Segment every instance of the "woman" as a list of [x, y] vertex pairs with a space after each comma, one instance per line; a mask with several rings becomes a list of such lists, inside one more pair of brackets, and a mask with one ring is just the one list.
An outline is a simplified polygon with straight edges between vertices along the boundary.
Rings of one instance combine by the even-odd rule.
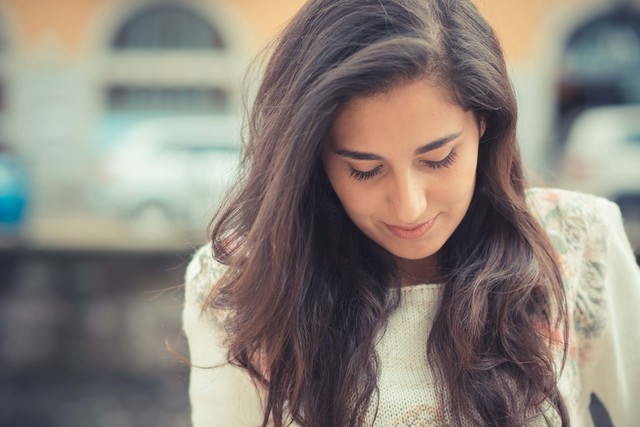
[[593, 391], [604, 401], [616, 426], [627, 426], [640, 417], [631, 395], [640, 391], [640, 354], [633, 310], [640, 302], [640, 278], [616, 205], [594, 197], [561, 191], [527, 190], [515, 138], [516, 104], [497, 37], [468, 0], [312, 0], [295, 16], [274, 48], [253, 107], [240, 182], [215, 220], [211, 245], [198, 251], [187, 271], [184, 321], [193, 363], [190, 390], [194, 426], [287, 425], [315, 426], [540, 425], [590, 425], [589, 398]]

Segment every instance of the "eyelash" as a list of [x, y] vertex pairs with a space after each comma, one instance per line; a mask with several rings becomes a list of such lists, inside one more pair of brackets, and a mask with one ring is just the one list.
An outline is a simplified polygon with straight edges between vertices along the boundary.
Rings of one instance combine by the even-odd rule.
[[429, 167], [433, 169], [438, 169], [450, 167], [455, 161], [457, 159], [457, 155], [455, 152], [451, 151], [449, 155], [444, 159], [440, 161], [432, 162], [434, 161], [425, 161], [424, 163]]
[[[423, 161], [423, 164], [434, 170], [451, 167], [450, 166], [454, 163], [457, 158], [457, 154], [452, 151], [445, 159], [438, 161]], [[359, 181], [364, 181], [372, 178], [380, 173], [383, 165], [381, 165], [370, 171], [361, 171], [356, 169], [352, 167], [350, 169], [350, 176], [355, 179]]]
[[350, 176], [355, 179], [359, 181], [364, 181], [372, 178], [381, 172], [382, 165], [379, 166], [370, 171], [366, 171], [366, 172], [355, 169], [352, 166], [350, 169]]

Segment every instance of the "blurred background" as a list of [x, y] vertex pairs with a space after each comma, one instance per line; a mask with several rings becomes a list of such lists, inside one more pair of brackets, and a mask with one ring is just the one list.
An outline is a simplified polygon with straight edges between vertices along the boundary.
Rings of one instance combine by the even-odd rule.
[[[0, 426], [51, 427], [104, 426], [188, 426], [187, 369], [166, 349], [168, 343], [178, 354], [188, 354], [180, 329], [181, 285], [186, 264], [194, 249], [206, 241], [205, 227], [231, 177], [238, 158], [243, 76], [250, 61], [304, 2], [297, 0], [0, 0]], [[595, 193], [620, 203], [635, 250], [640, 250], [640, 0], [543, 0], [516, 2], [509, 0], [476, 0], [476, 4], [496, 29], [503, 43], [521, 111], [519, 134], [522, 151], [533, 182]]]

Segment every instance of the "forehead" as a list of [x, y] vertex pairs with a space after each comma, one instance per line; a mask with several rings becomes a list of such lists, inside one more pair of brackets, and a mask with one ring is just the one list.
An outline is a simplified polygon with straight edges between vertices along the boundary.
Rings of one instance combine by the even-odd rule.
[[460, 130], [467, 124], [469, 114], [454, 102], [450, 91], [428, 80], [419, 80], [413, 82], [401, 84], [387, 91], [364, 97], [355, 98], [346, 103], [333, 124], [331, 134], [334, 144], [341, 145], [346, 144], [369, 145], [384, 141], [386, 145], [403, 141], [411, 141], [417, 143], [423, 143]]

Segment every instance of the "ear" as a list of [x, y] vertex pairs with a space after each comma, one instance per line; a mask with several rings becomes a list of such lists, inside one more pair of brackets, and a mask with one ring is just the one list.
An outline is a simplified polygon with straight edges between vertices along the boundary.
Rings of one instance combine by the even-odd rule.
[[484, 135], [486, 130], [486, 121], [484, 117], [481, 117], [479, 120], [479, 133], [481, 139]]

